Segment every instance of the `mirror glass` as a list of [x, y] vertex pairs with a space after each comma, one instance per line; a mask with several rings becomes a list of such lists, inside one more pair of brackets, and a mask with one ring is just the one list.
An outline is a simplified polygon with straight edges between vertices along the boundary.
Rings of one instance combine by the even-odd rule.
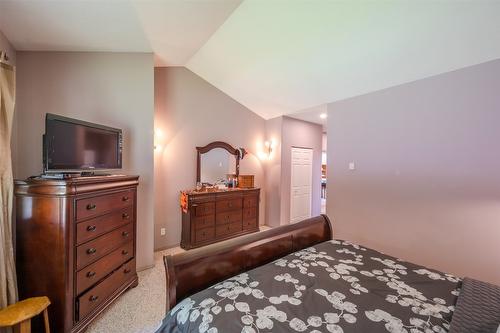
[[236, 157], [223, 148], [215, 148], [201, 155], [200, 162], [200, 182], [205, 183], [214, 184], [220, 181], [225, 181], [228, 174], [236, 174]]

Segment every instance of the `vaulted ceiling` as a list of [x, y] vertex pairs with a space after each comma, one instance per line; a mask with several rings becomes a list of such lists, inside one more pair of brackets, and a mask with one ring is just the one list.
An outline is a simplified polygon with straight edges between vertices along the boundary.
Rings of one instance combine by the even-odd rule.
[[396, 0], [391, 1], [271, 0], [207, 0], [203, 1], [167, 0], [106, 0], [94, 1], [72, 0], [42, 0], [34, 1], [0, 0], [0, 29], [18, 50], [142, 52], [154, 52], [157, 66], [185, 66], [264, 118], [295, 113], [301, 110], [480, 63], [500, 57], [500, 1], [477, 0], [473, 1], [444, 0], [440, 1]]
[[175, 0], [6, 0], [0, 0], [0, 29], [17, 50], [44, 51], [90, 51], [113, 52], [154, 52], [156, 66], [184, 66], [187, 62], [211, 36], [243, 0], [217, 0], [197, 1]]

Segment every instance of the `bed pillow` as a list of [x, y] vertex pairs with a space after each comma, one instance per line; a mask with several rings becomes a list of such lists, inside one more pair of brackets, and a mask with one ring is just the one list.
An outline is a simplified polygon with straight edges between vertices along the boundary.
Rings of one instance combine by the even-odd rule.
[[451, 323], [450, 333], [500, 333], [500, 287], [492, 284], [468, 278], [464, 278]]

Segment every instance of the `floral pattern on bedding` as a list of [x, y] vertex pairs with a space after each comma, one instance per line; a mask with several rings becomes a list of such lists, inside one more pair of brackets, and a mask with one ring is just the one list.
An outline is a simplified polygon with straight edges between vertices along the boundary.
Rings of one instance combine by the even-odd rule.
[[169, 312], [158, 332], [195, 332], [206, 333], [240, 332], [247, 333], [280, 332], [326, 332], [339, 333], [344, 332], [439, 333], [448, 331], [461, 280], [451, 275], [427, 269], [345, 241], [332, 240], [294, 253], [270, 263], [226, 280], [183, 300]]

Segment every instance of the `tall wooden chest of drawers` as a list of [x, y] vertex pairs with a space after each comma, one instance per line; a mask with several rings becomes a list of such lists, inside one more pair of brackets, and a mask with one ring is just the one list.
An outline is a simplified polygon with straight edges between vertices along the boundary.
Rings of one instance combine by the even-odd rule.
[[[65, 180], [50, 180], [36, 178], [15, 182], [16, 208], [16, 259], [20, 299], [36, 296], [48, 296], [53, 304], [49, 308], [50, 325], [55, 332], [81, 332], [109, 305], [121, 294], [138, 283], [135, 260], [136, 254], [136, 207], [138, 176], [117, 176], [82, 177]], [[38, 332], [35, 321], [33, 331]]]
[[259, 229], [259, 213], [260, 189], [256, 188], [248, 189], [237, 189], [226, 190], [210, 192], [200, 192], [192, 191], [184, 192], [180, 194], [186, 198], [185, 208], [182, 214], [182, 226], [181, 247], [185, 249], [189, 249], [213, 243], [222, 240], [258, 231]]

